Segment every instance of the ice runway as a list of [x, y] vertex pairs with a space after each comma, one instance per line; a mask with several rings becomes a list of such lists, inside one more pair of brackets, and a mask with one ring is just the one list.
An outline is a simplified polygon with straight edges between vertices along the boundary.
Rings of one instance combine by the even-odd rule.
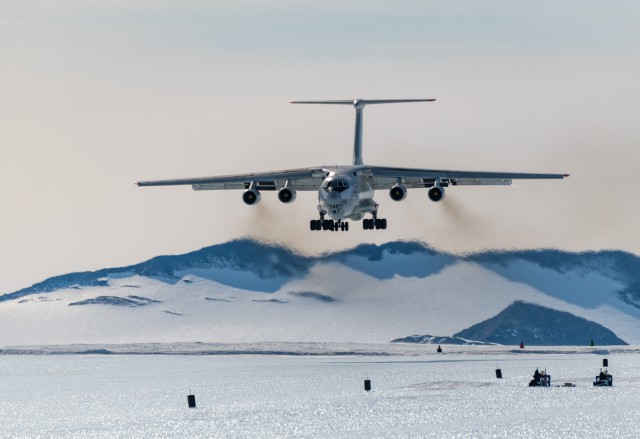
[[[495, 437], [516, 438], [573, 437], [637, 437], [640, 430], [640, 354], [632, 350], [603, 355], [586, 352], [544, 353], [485, 352], [474, 350], [446, 353], [442, 355], [396, 356], [164, 355], [0, 355], [0, 413], [2, 437], [48, 437], [73, 438], [102, 437], [134, 438], [165, 437], [277, 438], [288, 437]], [[571, 381], [577, 387], [527, 388], [535, 367], [548, 370], [555, 386]], [[614, 377], [614, 388], [594, 388], [591, 383], [606, 357]], [[187, 395], [191, 389], [196, 397], [197, 409], [187, 409]], [[367, 376], [372, 381], [373, 391], [365, 393], [362, 383]], [[495, 379], [496, 365], [500, 367], [505, 378]]]

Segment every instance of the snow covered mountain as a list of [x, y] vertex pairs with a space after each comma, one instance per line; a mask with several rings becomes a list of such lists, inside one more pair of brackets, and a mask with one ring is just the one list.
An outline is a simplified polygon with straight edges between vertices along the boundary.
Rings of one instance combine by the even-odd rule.
[[306, 256], [281, 246], [246, 239], [233, 241], [177, 256], [160, 256], [132, 266], [56, 276], [27, 288], [0, 296], [0, 345], [39, 344], [161, 342], [193, 341], [214, 342], [306, 341], [325, 342], [384, 342], [416, 334], [452, 335], [495, 316], [518, 300], [573, 314], [603, 326], [627, 343], [640, 344], [640, 258], [630, 254], [613, 251], [570, 253], [553, 250], [490, 252], [465, 255], [444, 254], [418, 242], [393, 242], [378, 246], [367, 244], [348, 250], [316, 256]]
[[521, 301], [516, 301], [494, 317], [485, 321], [481, 322], [454, 335], [454, 337], [504, 345], [514, 345], [521, 343], [528, 345], [584, 345], [592, 343], [599, 346], [604, 345], [622, 345], [626, 343], [609, 330], [598, 324], [562, 311], [555, 310]]

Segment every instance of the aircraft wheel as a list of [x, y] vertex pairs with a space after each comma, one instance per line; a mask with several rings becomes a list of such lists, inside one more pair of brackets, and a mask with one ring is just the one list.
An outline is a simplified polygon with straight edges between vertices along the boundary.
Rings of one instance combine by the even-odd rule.
[[387, 228], [387, 219], [382, 219], [381, 222], [381, 227], [383, 230]]

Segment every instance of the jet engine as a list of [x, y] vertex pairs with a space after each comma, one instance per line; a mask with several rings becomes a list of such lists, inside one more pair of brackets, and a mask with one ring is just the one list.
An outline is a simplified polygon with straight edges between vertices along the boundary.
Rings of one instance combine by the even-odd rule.
[[278, 191], [278, 199], [283, 203], [288, 203], [293, 202], [296, 198], [297, 193], [296, 193], [295, 189], [294, 189], [290, 187], [284, 187]]
[[252, 188], [245, 191], [242, 196], [243, 201], [248, 205], [252, 205], [257, 204], [259, 203], [261, 199], [261, 195], [259, 191], [254, 188]]
[[405, 186], [400, 184], [396, 184], [390, 189], [389, 193], [390, 197], [395, 201], [401, 201], [405, 199], [407, 195], [407, 190]]
[[428, 194], [429, 199], [434, 202], [438, 202], [445, 198], [445, 192], [444, 188], [438, 185], [435, 185], [429, 189]]

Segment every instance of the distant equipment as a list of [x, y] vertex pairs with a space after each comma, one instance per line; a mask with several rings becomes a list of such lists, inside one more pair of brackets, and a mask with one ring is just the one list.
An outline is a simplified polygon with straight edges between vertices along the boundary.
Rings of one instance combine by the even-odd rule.
[[613, 378], [612, 374], [608, 372], [608, 368], [609, 364], [607, 358], [604, 358], [602, 362], [604, 371], [601, 369], [599, 374], [595, 377], [595, 381], [593, 383], [594, 386], [613, 386]]
[[541, 372], [537, 369], [534, 373], [533, 378], [529, 383], [529, 387], [551, 387], [551, 375], [546, 372], [546, 369]]
[[195, 395], [191, 394], [190, 393], [187, 397], [188, 405], [189, 408], [196, 408], [196, 402]]
[[613, 376], [606, 369], [603, 371], [601, 370], [599, 374], [595, 377], [595, 381], [593, 383], [594, 386], [612, 386], [613, 384]]

